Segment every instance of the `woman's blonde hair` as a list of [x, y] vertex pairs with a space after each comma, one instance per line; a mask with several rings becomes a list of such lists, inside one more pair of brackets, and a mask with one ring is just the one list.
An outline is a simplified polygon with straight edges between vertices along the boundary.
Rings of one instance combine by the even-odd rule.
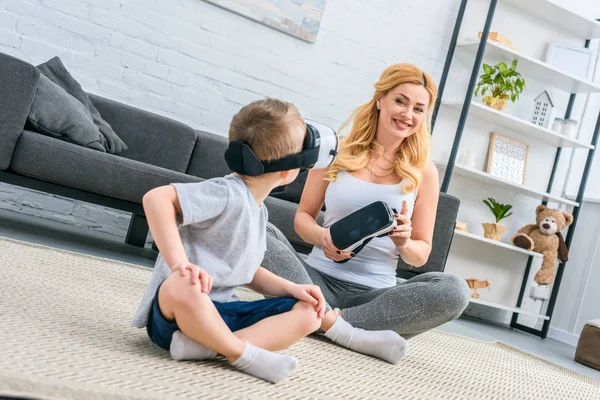
[[422, 181], [422, 171], [429, 161], [430, 151], [430, 117], [437, 97], [437, 88], [431, 77], [413, 64], [399, 63], [390, 66], [383, 71], [378, 82], [374, 83], [375, 93], [369, 102], [357, 108], [347, 121], [340, 127], [340, 132], [352, 122], [352, 126], [348, 135], [341, 140], [341, 147], [338, 157], [331, 167], [325, 173], [327, 181], [335, 181], [339, 171], [357, 171], [365, 167], [369, 161], [372, 148], [378, 144], [374, 141], [378, 124], [379, 112], [377, 108], [377, 100], [386, 95], [391, 90], [402, 83], [410, 83], [423, 86], [429, 94], [428, 114], [415, 133], [405, 139], [396, 152], [395, 172], [400, 176], [408, 180], [410, 184], [403, 186], [403, 193], [409, 193], [419, 188]]

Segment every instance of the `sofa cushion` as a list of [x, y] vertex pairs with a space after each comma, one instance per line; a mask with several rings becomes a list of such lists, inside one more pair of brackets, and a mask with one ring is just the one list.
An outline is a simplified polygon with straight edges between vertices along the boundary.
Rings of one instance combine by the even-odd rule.
[[10, 168], [19, 174], [65, 186], [136, 203], [141, 203], [143, 195], [152, 188], [177, 182], [194, 182], [202, 180], [196, 177], [128, 159], [119, 156], [103, 153], [48, 137], [32, 132], [24, 131], [17, 144], [14, 156]]
[[71, 75], [58, 57], [54, 57], [46, 62], [37, 66], [39, 71], [53, 82], [62, 88], [69, 94], [83, 105], [88, 112], [90, 117], [100, 134], [101, 143], [106, 152], [113, 154], [117, 154], [127, 149], [126, 145], [117, 135], [108, 123], [102, 117], [80, 85]]
[[231, 173], [226, 163], [224, 156], [225, 151], [228, 145], [228, 138], [223, 136], [196, 130], [197, 140], [193, 151], [187, 173], [196, 176], [208, 179], [216, 177], [221, 177]]
[[178, 121], [118, 102], [91, 94], [90, 98], [102, 115], [128, 146], [128, 150], [122, 152], [118, 156], [179, 172], [185, 173], [190, 162], [190, 158], [197, 139], [195, 131], [189, 126]]
[[102, 143], [102, 136], [98, 128], [94, 123], [88, 111], [83, 104], [70, 95], [62, 88], [42, 74], [25, 124], [26, 128], [45, 135], [99, 151], [105, 152], [106, 150]]

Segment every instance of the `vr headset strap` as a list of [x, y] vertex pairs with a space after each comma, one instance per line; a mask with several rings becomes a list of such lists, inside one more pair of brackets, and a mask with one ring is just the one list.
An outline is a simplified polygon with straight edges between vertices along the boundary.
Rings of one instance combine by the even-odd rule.
[[310, 168], [317, 162], [319, 154], [319, 148], [315, 147], [304, 150], [298, 153], [289, 155], [279, 159], [265, 162], [258, 159], [258, 158], [246, 142], [236, 140], [230, 143], [225, 153], [225, 158], [228, 165], [231, 170], [243, 175], [256, 176], [266, 173], [272, 172], [289, 170], [299, 168]]
[[310, 149], [304, 150], [299, 153], [289, 155], [279, 159], [266, 162], [262, 162], [264, 170], [264, 173], [289, 170], [299, 168], [309, 168], [316, 163], [319, 153], [319, 148], [312, 148]]

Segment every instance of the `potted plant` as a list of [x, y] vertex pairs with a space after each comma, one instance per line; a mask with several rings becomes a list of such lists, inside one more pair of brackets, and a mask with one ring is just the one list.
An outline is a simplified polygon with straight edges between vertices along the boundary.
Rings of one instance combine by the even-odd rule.
[[502, 111], [506, 106], [507, 100], [515, 102], [523, 91], [525, 87], [525, 81], [521, 75], [516, 69], [518, 60], [514, 60], [509, 68], [505, 62], [500, 62], [494, 66], [483, 64], [484, 74], [480, 76], [475, 91], [475, 96], [483, 95], [483, 102], [490, 107]]
[[502, 219], [510, 217], [513, 213], [508, 211], [512, 208], [512, 205], [506, 204], [506, 205], [498, 203], [494, 198], [490, 198], [482, 200], [492, 212], [495, 218], [495, 223], [482, 223], [484, 231], [484, 237], [495, 240], [499, 240], [503, 233], [507, 230], [507, 226], [499, 223]]

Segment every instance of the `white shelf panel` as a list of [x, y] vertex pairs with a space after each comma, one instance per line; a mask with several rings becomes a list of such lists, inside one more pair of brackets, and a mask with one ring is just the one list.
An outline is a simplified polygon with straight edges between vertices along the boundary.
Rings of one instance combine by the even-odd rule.
[[[481, 103], [473, 101], [470, 106], [469, 116], [472, 115], [478, 118], [503, 127], [510, 130], [546, 143], [556, 147], [564, 147], [594, 149], [592, 145], [557, 133], [549, 129], [538, 126], [509, 114], [496, 110]], [[460, 101], [448, 101], [441, 104], [461, 111], [463, 103]]]
[[[505, 187], [510, 191], [523, 194], [535, 198], [547, 201], [557, 202], [573, 206], [580, 206], [577, 202], [557, 196], [552, 195], [548, 193], [528, 188], [525, 186], [512, 183], [493, 176], [485, 172], [471, 169], [455, 164], [453, 173], [481, 182]], [[445, 168], [448, 164], [445, 162], [434, 162], [438, 167]]]
[[520, 308], [516, 307], [512, 307], [501, 304], [488, 301], [479, 299], [471, 298], [470, 301], [472, 303], [480, 304], [482, 305], [504, 310], [511, 311], [516, 313], [534, 316], [545, 320], [549, 320], [548, 316], [540, 314]]
[[[504, 61], [509, 65], [515, 59], [519, 59], [517, 70], [525, 77], [526, 82], [528, 77], [533, 77], [541, 81], [550, 86], [555, 87], [568, 93], [589, 93], [600, 92], [600, 86], [596, 84], [561, 71], [550, 65], [531, 57], [521, 54], [514, 50], [496, 42], [488, 40], [485, 52], [486, 56]], [[474, 58], [478, 48], [480, 40], [476, 39], [473, 40], [467, 40], [457, 45], [458, 54], [462, 53]]]
[[511, 244], [486, 238], [482, 236], [471, 233], [458, 230], [454, 231], [455, 236], [459, 236], [486, 243], [495, 246], [510, 250], [523, 254], [530, 256], [541, 258], [542, 254], [537, 252], [531, 251], [526, 250], [518, 247]]
[[563, 29], [579, 36], [584, 39], [591, 39], [600, 38], [600, 23], [575, 13], [552, 2], [547, 0], [501, 0], [505, 3], [520, 9], [540, 19], [548, 22], [558, 28]]

